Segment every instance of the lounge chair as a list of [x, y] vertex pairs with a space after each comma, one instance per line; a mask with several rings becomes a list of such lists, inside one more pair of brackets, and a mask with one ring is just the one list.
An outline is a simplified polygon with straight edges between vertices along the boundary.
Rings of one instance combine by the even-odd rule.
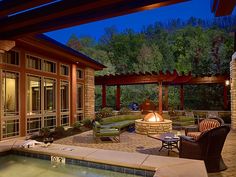
[[185, 135], [188, 136], [189, 136], [195, 139], [196, 141], [200, 136], [200, 135], [204, 133], [204, 132], [213, 128], [219, 127], [220, 126], [224, 124], [224, 121], [220, 118], [219, 118], [213, 117], [215, 118], [210, 118], [202, 119], [199, 124], [198, 126], [192, 127], [186, 127], [185, 130]]
[[179, 157], [182, 158], [188, 158], [193, 159], [204, 160], [206, 167], [208, 172], [219, 172], [219, 171], [227, 169], [226, 165], [225, 165], [221, 155], [221, 152], [223, 148], [226, 137], [230, 130], [230, 127], [226, 126], [219, 126], [221, 127], [214, 128], [210, 130], [206, 131], [202, 134], [200, 136], [197, 140], [195, 140], [187, 136], [181, 136], [180, 139], [180, 146]]
[[97, 143], [99, 141], [97, 140], [103, 137], [107, 137], [111, 138], [117, 142], [120, 142], [120, 131], [118, 129], [114, 128], [102, 128], [101, 124], [99, 122], [95, 121], [93, 123], [93, 136]]

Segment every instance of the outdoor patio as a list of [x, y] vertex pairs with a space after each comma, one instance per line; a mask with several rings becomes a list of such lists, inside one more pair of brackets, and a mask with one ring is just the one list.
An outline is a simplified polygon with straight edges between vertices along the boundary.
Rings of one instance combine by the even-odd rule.
[[[84, 147], [95, 148], [100, 149], [113, 150], [131, 152], [135, 152], [154, 155], [167, 156], [167, 150], [164, 149], [160, 152], [158, 151], [161, 146], [161, 142], [157, 140], [150, 138], [145, 135], [141, 135], [139, 134], [126, 132], [122, 133], [120, 138], [120, 143], [114, 143], [105, 141], [97, 143], [93, 140], [92, 131], [88, 131], [78, 135], [73, 136], [58, 140], [54, 143], [61, 144], [72, 145]], [[222, 154], [224, 161], [228, 167], [228, 169], [219, 173], [209, 173], [209, 177], [232, 177], [236, 175], [236, 166], [235, 162], [236, 154], [236, 131], [231, 131], [228, 136], [225, 143]], [[178, 157], [177, 149], [175, 152], [170, 152], [171, 157]]]

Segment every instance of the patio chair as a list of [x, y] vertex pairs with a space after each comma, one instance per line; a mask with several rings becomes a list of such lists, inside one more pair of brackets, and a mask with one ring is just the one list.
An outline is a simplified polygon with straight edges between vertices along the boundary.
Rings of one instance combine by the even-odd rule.
[[185, 130], [185, 135], [188, 136], [189, 136], [195, 139], [196, 140], [198, 139], [200, 135], [206, 131], [211, 129], [214, 128], [218, 127], [224, 124], [224, 121], [220, 118], [216, 117], [212, 117], [212, 118], [203, 119], [199, 122], [198, 126], [190, 127], [186, 127]]
[[103, 137], [106, 137], [111, 138], [117, 142], [120, 142], [120, 131], [118, 129], [114, 128], [102, 128], [101, 124], [97, 121], [94, 121], [93, 124], [93, 136], [97, 143], [99, 141], [97, 140]]
[[204, 132], [197, 140], [192, 139], [186, 136], [181, 136], [180, 139], [180, 146], [179, 157], [182, 158], [187, 158], [200, 160], [204, 160], [206, 167], [208, 172], [218, 172], [227, 169], [226, 165], [225, 165], [223, 160], [221, 154], [226, 137], [230, 130], [230, 127], [226, 126], [221, 126]]

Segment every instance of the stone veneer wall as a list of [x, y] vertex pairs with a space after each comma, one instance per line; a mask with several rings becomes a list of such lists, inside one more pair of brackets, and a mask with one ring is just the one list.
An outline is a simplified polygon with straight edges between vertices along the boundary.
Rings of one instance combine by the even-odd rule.
[[231, 95], [231, 127], [232, 129], [236, 129], [236, 52], [235, 52], [232, 57], [232, 61], [230, 63], [230, 80], [231, 86], [230, 84], [231, 91], [230, 89]]
[[85, 71], [85, 89], [84, 87], [85, 93], [85, 97], [84, 114], [84, 118], [88, 118], [93, 119], [95, 116], [95, 91], [94, 74], [94, 70], [90, 68], [86, 68]]
[[163, 122], [151, 122], [143, 121], [142, 119], [138, 119], [136, 120], [135, 121], [135, 132], [139, 134], [145, 134], [143, 135], [152, 134], [160, 134], [170, 132], [172, 131], [172, 121], [170, 120], [165, 119]]

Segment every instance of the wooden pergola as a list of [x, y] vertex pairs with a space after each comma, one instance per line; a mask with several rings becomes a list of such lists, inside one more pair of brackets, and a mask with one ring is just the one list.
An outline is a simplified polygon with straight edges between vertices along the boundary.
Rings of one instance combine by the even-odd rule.
[[184, 110], [184, 85], [210, 84], [222, 84], [224, 87], [223, 91], [224, 103], [224, 108], [227, 109], [228, 107], [227, 92], [227, 88], [225, 84], [226, 80], [230, 80], [228, 75], [218, 75], [220, 74], [212, 75], [203, 75], [195, 76], [190, 72], [187, 74], [182, 73], [180, 74], [175, 70], [171, 72], [167, 70], [165, 73], [163, 71], [155, 72], [149, 72], [141, 73], [143, 72], [135, 73], [131, 73], [110, 75], [98, 76], [95, 77], [95, 85], [102, 85], [102, 107], [106, 107], [106, 86], [116, 86], [116, 109], [120, 111], [120, 105], [121, 101], [120, 100], [121, 90], [120, 85], [127, 85], [150, 84], [157, 84], [157, 91], [159, 95], [159, 113], [162, 113], [163, 108], [162, 107], [162, 90], [164, 85], [164, 99], [165, 105], [168, 105], [168, 85], [180, 85], [180, 109]]

